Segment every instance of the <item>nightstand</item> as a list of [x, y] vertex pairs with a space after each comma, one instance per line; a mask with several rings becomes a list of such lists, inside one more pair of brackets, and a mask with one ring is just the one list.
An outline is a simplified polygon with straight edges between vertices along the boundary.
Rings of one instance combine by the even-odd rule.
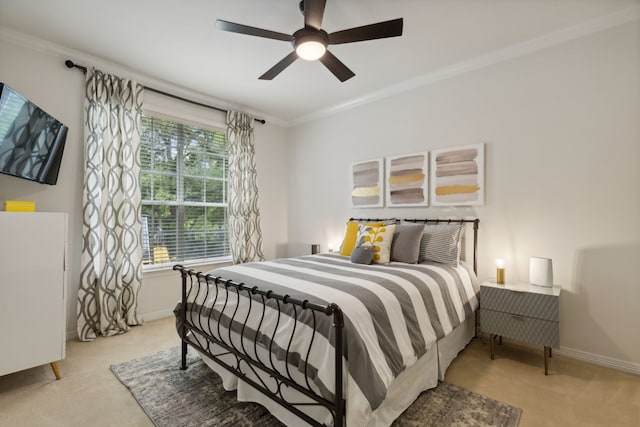
[[548, 360], [551, 355], [551, 348], [559, 348], [559, 300], [561, 288], [557, 286], [548, 288], [524, 283], [509, 283], [502, 285], [491, 282], [485, 282], [481, 284], [480, 297], [480, 314], [481, 332], [489, 334], [491, 359], [494, 359], [494, 340], [498, 336], [543, 346], [544, 352], [545, 375], [548, 375]]

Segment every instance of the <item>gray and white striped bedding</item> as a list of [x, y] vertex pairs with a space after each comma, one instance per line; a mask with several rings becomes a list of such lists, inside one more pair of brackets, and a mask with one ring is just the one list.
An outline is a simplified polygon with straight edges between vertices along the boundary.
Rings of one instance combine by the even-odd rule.
[[[347, 411], [353, 402], [348, 399], [355, 392], [362, 394], [370, 412], [376, 409], [385, 397], [387, 389], [395, 377], [419, 358], [437, 341], [474, 313], [478, 306], [478, 283], [474, 273], [464, 262], [455, 267], [436, 263], [415, 264], [393, 263], [386, 265], [364, 265], [351, 263], [349, 258], [334, 254], [321, 254], [265, 262], [241, 264], [214, 270], [209, 274], [282, 294], [320, 304], [336, 303], [343, 310], [345, 321], [344, 333], [345, 353], [348, 369], [345, 394], [348, 400]], [[307, 373], [318, 390], [328, 398], [333, 396], [333, 338], [331, 317], [317, 316], [317, 336], [309, 361], [312, 366]], [[267, 315], [259, 330], [264, 331], [275, 328], [275, 321]], [[295, 338], [290, 353], [306, 356], [306, 348], [294, 348], [299, 340]], [[274, 343], [277, 348], [287, 348], [289, 337], [282, 334], [281, 341]], [[259, 341], [268, 349], [270, 333], [264, 333]], [[311, 326], [298, 328], [297, 333], [304, 335], [310, 333]], [[298, 356], [291, 360], [303, 371], [304, 365]], [[258, 328], [258, 319], [247, 322], [247, 328]], [[199, 303], [189, 307], [195, 313], [201, 314]], [[298, 320], [310, 326], [311, 319], [305, 318]], [[281, 318], [279, 328], [290, 327]], [[242, 325], [234, 325], [232, 329], [239, 331]], [[245, 319], [244, 313], [235, 318]], [[280, 334], [275, 334], [275, 341], [279, 340]], [[222, 311], [222, 307], [213, 308]]]

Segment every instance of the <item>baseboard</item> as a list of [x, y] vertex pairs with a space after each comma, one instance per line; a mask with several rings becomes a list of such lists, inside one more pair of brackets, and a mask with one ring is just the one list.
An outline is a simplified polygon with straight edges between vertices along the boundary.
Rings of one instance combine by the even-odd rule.
[[[612, 369], [637, 375], [640, 375], [640, 363], [636, 363], [617, 359], [580, 350], [565, 347], [561, 347], [558, 349], [553, 349], [553, 354], [561, 355], [567, 357]], [[542, 347], [525, 342], [514, 340], [508, 340], [519, 346], [532, 349], [540, 352]], [[489, 339], [487, 334], [480, 334], [483, 338], [483, 342]]]
[[640, 363], [635, 363], [612, 358], [596, 354], [574, 349], [562, 347], [560, 349], [554, 350], [554, 353], [560, 355], [580, 360], [601, 366], [629, 373], [637, 375], [640, 375]]
[[65, 340], [67, 341], [74, 340], [78, 339], [78, 334], [77, 329], [74, 328], [74, 329], [66, 331], [66, 335]]
[[147, 322], [173, 316], [173, 310], [174, 309], [170, 308], [168, 309], [162, 310], [150, 313], [143, 314], [141, 315], [143, 320], [143, 322]]

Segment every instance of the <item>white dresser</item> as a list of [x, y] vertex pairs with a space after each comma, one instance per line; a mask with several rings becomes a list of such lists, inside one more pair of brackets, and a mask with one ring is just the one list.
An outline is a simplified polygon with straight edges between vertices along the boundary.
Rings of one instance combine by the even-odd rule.
[[40, 365], [51, 363], [56, 379], [60, 376], [55, 362], [65, 358], [67, 258], [67, 213], [56, 213], [0, 212], [0, 317], [0, 376], [6, 374]]

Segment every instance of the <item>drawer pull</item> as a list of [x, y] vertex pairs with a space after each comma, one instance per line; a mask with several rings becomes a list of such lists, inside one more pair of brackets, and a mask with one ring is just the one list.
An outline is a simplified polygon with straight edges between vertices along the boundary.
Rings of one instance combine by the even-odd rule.
[[523, 315], [513, 314], [511, 314], [511, 317], [515, 319], [523, 319], [524, 317]]

